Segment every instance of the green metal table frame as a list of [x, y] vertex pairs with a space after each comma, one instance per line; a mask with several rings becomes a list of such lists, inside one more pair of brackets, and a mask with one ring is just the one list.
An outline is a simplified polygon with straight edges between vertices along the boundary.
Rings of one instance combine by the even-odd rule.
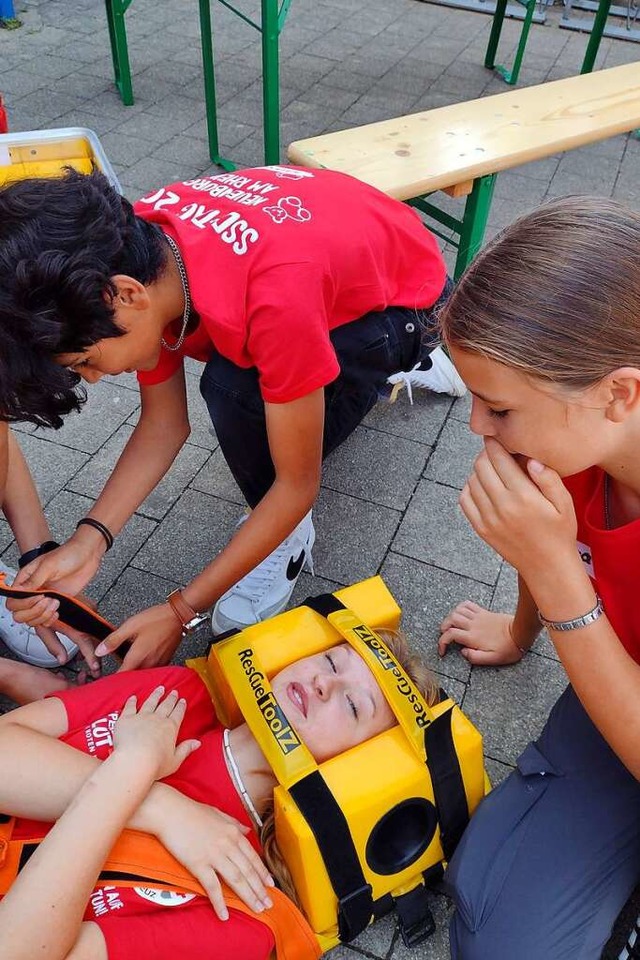
[[434, 220], [449, 232], [445, 232], [437, 227], [430, 226], [431, 231], [442, 239], [456, 247], [458, 251], [454, 271], [454, 280], [458, 279], [481, 248], [488, 218], [497, 174], [492, 174], [474, 179], [471, 192], [467, 195], [462, 219], [457, 218], [435, 206], [429, 199], [434, 194], [429, 194], [409, 200], [408, 203]]
[[[259, 22], [246, 15], [226, 0], [215, 0], [261, 34], [264, 160], [266, 164], [277, 164], [280, 160], [279, 107], [279, 38], [285, 23], [291, 0], [261, 0], [261, 17]], [[220, 155], [218, 126], [214, 50], [211, 11], [211, 0], [199, 0], [199, 8], [209, 151], [212, 161], [228, 170], [237, 168], [234, 163]], [[134, 102], [126, 32], [125, 14], [133, 0], [105, 0], [115, 82], [123, 103], [130, 106]]]
[[523, 22], [518, 45], [513, 65], [510, 70], [503, 65], [495, 63], [497, 49], [505, 17], [508, 0], [497, 0], [484, 62], [485, 67], [493, 70], [501, 76], [510, 86], [517, 82], [536, 5], [539, 0], [518, 0], [525, 8], [526, 12]]
[[[509, 85], [517, 82], [537, 0], [517, 0], [526, 7], [526, 14], [523, 24], [513, 66], [510, 71], [505, 66], [495, 64], [496, 55], [507, 6], [507, 0], [497, 0], [492, 26], [487, 47], [484, 64], [487, 68], [495, 70]], [[591, 31], [590, 37], [581, 68], [580, 73], [587, 73], [592, 71], [610, 9], [612, 0], [600, 0]]]

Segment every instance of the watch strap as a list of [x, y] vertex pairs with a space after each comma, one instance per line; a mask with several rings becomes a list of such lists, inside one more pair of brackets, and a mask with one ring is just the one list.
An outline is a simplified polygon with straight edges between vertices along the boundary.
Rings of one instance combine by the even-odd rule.
[[195, 610], [191, 606], [185, 599], [180, 588], [178, 588], [170, 593], [165, 600], [170, 606], [179, 622], [183, 632], [187, 632], [192, 622], [201, 618], [201, 614]]

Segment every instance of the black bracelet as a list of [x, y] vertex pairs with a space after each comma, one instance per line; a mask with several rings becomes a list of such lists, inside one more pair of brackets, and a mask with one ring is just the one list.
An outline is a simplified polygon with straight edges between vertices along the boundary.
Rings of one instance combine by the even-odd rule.
[[77, 523], [76, 528], [77, 529], [82, 525], [87, 525], [92, 527], [101, 533], [105, 540], [106, 544], [106, 553], [113, 547], [114, 538], [110, 531], [102, 522], [91, 517], [84, 517]]
[[45, 542], [38, 546], [27, 551], [21, 555], [18, 561], [19, 568], [22, 568], [38, 557], [58, 548], [60, 544], [51, 540]]

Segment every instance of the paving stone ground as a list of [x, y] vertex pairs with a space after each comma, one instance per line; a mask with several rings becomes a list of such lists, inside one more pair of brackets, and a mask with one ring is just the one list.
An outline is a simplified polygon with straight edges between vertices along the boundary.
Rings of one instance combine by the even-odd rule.
[[[494, 780], [506, 775], [526, 741], [536, 734], [566, 679], [548, 640], [540, 639], [531, 655], [509, 670], [473, 670], [455, 651], [439, 662], [435, 650], [438, 622], [450, 607], [466, 597], [506, 610], [514, 601], [514, 577], [464, 524], [455, 501], [479, 444], [466, 428], [469, 401], [419, 394], [411, 407], [403, 397], [393, 406], [380, 404], [326, 465], [318, 507], [314, 578], [302, 575], [294, 600], [380, 571], [403, 605], [405, 628], [446, 685], [485, 734], [489, 770]], [[104, 7], [98, 0], [16, 0], [22, 29], [0, 32], [0, 83], [12, 131], [82, 125], [95, 130], [130, 200], [164, 182], [212, 171], [207, 149], [196, 0], [134, 0], [127, 18], [136, 105], [124, 108], [113, 86]], [[504, 83], [482, 67], [490, 17], [408, 0], [294, 0], [281, 40], [282, 142], [505, 90]], [[115, 621], [163, 597], [199, 569], [229, 537], [241, 505], [197, 394], [197, 364], [188, 370], [193, 433], [169, 475], [141, 507], [111, 550], [91, 590], [105, 615]], [[125, 376], [92, 387], [88, 404], [58, 432], [15, 427], [32, 467], [56, 538], [64, 539], [88, 508], [131, 431], [139, 412], [135, 380]], [[498, 177], [488, 237], [547, 197], [579, 192], [613, 196], [640, 210], [640, 141], [625, 136], [530, 164]], [[259, 35], [215, 3], [214, 16], [223, 150], [243, 166], [262, 162]], [[587, 36], [558, 29], [559, 9], [551, 9], [547, 26], [533, 26], [520, 83], [531, 84], [578, 73]], [[358, 956], [402, 960], [409, 956], [389, 918], [332, 955], [338, 960], [357, 960]], [[434, 912], [440, 922], [437, 935], [411, 955], [431, 960], [449, 957], [445, 925], [449, 907], [443, 897], [433, 895]], [[604, 39], [597, 66], [639, 61], [639, 45]], [[507, 21], [501, 54], [512, 57], [519, 26]], [[2, 558], [16, 559], [8, 526], [0, 520]], [[207, 638], [201, 634], [190, 647], [203, 647]], [[239, 2], [247, 13], [257, 5]]]

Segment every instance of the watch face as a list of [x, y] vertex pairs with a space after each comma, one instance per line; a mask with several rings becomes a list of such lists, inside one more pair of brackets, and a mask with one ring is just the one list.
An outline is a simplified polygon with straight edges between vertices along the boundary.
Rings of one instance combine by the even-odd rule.
[[189, 632], [194, 630], [208, 619], [208, 614], [196, 614], [188, 623], [184, 624], [184, 629]]

